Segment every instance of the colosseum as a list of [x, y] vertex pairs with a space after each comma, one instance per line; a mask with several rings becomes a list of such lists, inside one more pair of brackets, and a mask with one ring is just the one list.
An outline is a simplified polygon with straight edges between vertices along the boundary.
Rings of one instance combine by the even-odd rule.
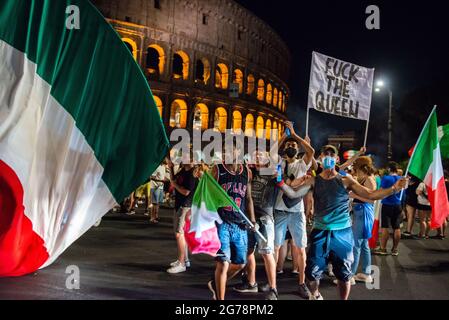
[[189, 130], [205, 130], [210, 128], [222, 132], [229, 128], [236, 134], [243, 134], [248, 137], [265, 137], [269, 139], [278, 139], [284, 129], [284, 125], [289, 94], [289, 89], [286, 83], [289, 75], [291, 57], [288, 47], [273, 29], [252, 13], [232, 0], [93, 0], [93, 2], [121, 37], [142, 69], [152, 90], [156, 104], [168, 132], [174, 128], [185, 128]]

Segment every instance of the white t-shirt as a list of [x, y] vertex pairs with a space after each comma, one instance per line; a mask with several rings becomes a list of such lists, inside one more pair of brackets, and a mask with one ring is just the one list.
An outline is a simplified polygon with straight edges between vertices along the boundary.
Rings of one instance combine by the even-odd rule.
[[[154, 178], [158, 180], [165, 180], [166, 178], [166, 169], [164, 165], [159, 165], [155, 172], [152, 174], [152, 178]], [[158, 182], [151, 180], [151, 188], [163, 188], [164, 184], [163, 182]]]
[[416, 191], [422, 191], [424, 195], [418, 195], [417, 199], [419, 204], [424, 205], [430, 206], [430, 202], [427, 197], [427, 191], [426, 186], [422, 181], [417, 188]]
[[[298, 159], [293, 162], [288, 164], [287, 174], [288, 176], [293, 175], [295, 179], [303, 177], [311, 167], [312, 161], [307, 165], [305, 163], [303, 159]], [[285, 204], [282, 198], [283, 192], [279, 190], [275, 205], [275, 210], [285, 211], [290, 212], [304, 212], [304, 205], [302, 200], [297, 204], [294, 207], [288, 208]], [[282, 168], [282, 172], [285, 172], [285, 167], [287, 163], [284, 159], [281, 164]]]

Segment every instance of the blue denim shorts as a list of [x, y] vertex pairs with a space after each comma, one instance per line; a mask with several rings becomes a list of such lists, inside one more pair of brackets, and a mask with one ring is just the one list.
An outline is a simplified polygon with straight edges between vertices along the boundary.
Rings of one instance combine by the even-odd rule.
[[275, 224], [275, 246], [278, 247], [282, 246], [284, 243], [286, 238], [287, 230], [289, 231], [291, 235], [295, 245], [300, 248], [307, 248], [306, 220], [304, 212], [287, 212], [283, 211], [275, 210], [274, 216]]
[[351, 227], [340, 230], [325, 230], [313, 229], [310, 235], [310, 242], [305, 273], [306, 276], [309, 281], [316, 281], [320, 279], [329, 262], [331, 262], [333, 267], [333, 271], [337, 279], [345, 282], [349, 281], [352, 276], [352, 266], [354, 259], [353, 253], [354, 241], [353, 232]]
[[235, 223], [230, 223], [224, 222], [221, 224], [217, 224], [217, 230], [219, 239], [221, 243], [221, 247], [217, 253], [216, 258], [217, 261], [228, 262], [234, 264], [242, 265], [246, 263], [248, 248], [248, 238], [247, 229]]

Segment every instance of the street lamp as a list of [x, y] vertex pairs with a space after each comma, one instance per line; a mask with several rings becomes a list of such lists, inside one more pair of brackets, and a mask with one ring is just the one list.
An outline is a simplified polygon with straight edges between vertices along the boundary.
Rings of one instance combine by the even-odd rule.
[[393, 109], [392, 100], [393, 100], [392, 96], [392, 92], [389, 88], [385, 88], [384, 82], [382, 80], [378, 80], [376, 84], [375, 92], [381, 92], [382, 88], [384, 88], [388, 91], [389, 95], [389, 108], [388, 129], [388, 146], [387, 157], [388, 161], [391, 161], [393, 153], [392, 152], [392, 107]]

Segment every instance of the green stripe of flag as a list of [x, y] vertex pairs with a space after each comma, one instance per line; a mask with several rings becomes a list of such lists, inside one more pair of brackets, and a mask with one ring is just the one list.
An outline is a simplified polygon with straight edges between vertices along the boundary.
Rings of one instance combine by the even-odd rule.
[[444, 159], [449, 159], [449, 124], [446, 124], [446, 125], [439, 127], [439, 132], [441, 135], [439, 136], [440, 140], [440, 148], [443, 160]]
[[[37, 74], [52, 86], [51, 94], [74, 118], [77, 126], [95, 153], [97, 159], [104, 169], [103, 180], [118, 202], [129, 194], [135, 187], [146, 180], [167, 153], [169, 143], [147, 82], [142, 72], [117, 34], [88, 0], [0, 0], [0, 39], [22, 52], [37, 65]], [[80, 10], [80, 30], [68, 30], [65, 25], [67, 16], [66, 9], [68, 5], [77, 5]]]

